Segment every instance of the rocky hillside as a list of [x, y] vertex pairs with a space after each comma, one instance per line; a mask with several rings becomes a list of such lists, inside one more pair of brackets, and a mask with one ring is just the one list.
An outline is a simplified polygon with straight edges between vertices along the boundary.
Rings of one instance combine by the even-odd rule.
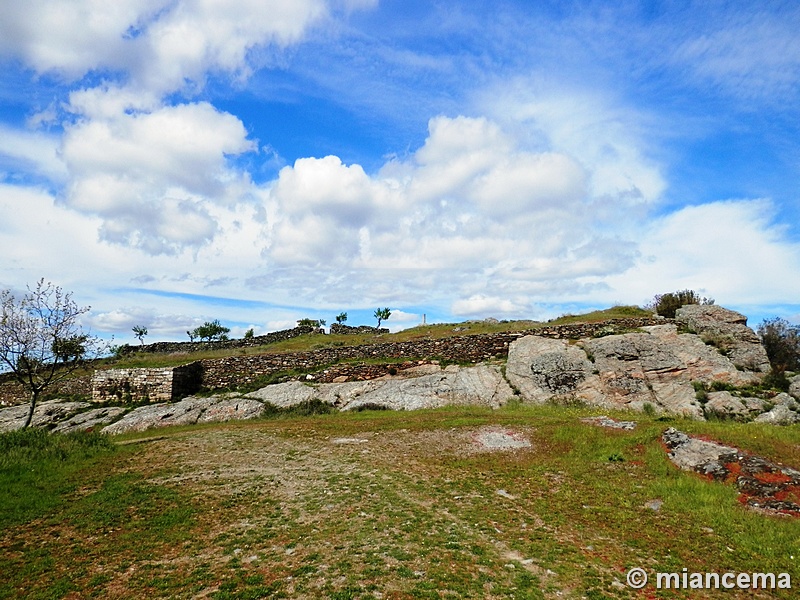
[[[490, 339], [494, 351], [487, 354], [480, 339], [438, 342], [439, 346], [482, 347], [475, 355], [490, 359], [470, 366], [441, 366], [430, 360], [401, 362], [402, 368], [370, 365], [337, 367], [333, 365], [297, 380], [274, 384], [247, 393], [231, 392], [210, 396], [184, 398], [177, 402], [156, 404], [131, 409], [123, 406], [95, 408], [88, 402], [43, 403], [33, 423], [63, 431], [105, 426], [106, 433], [119, 433], [169, 425], [254, 418], [271, 411], [301, 406], [325, 406], [340, 410], [384, 409], [410, 410], [460, 404], [481, 405], [496, 408], [512, 400], [530, 403], [578, 403], [612, 409], [630, 409], [702, 419], [716, 417], [790, 425], [800, 420], [800, 375], [794, 377], [788, 394], [764, 389], [761, 383], [770, 366], [764, 349], [743, 315], [717, 306], [692, 305], [679, 309], [674, 322], [661, 321], [628, 331], [613, 324], [570, 329], [574, 335], [562, 336], [548, 330], [511, 335], [506, 342]], [[19, 407], [0, 411], [0, 430], [17, 428], [24, 411]], [[403, 356], [413, 352], [413, 345], [397, 350]], [[375, 356], [375, 346], [363, 352]], [[247, 371], [237, 379], [249, 380]]]

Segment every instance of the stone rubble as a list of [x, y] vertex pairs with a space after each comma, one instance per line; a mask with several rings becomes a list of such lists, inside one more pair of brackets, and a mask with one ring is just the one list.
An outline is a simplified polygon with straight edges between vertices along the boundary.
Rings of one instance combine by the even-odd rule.
[[800, 471], [777, 464], [760, 457], [751, 455], [736, 448], [692, 437], [673, 428], [668, 428], [662, 436], [662, 442], [667, 446], [669, 459], [680, 469], [695, 472], [714, 480], [721, 481], [735, 485], [740, 493], [739, 501], [753, 508], [770, 510], [800, 516]]

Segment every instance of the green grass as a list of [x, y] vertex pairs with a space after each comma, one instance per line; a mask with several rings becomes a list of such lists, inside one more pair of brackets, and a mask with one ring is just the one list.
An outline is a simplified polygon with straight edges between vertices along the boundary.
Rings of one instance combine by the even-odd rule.
[[37, 517], [63, 502], [63, 498], [77, 486], [75, 475], [96, 459], [113, 453], [114, 446], [107, 437], [97, 433], [75, 433], [64, 435], [54, 435], [43, 429], [30, 428], [22, 430], [0, 434], [0, 505], [3, 509], [0, 513], [0, 529], [21, 523]]
[[[759, 514], [739, 504], [735, 488], [677, 470], [668, 460], [659, 438], [668, 426], [718, 440], [793, 466], [800, 467], [800, 429], [676, 419], [666, 421], [640, 413], [610, 415], [639, 423], [633, 431], [608, 430], [581, 422], [582, 417], [599, 414], [596, 409], [516, 404], [495, 411], [475, 406], [408, 412], [374, 411], [326, 414], [177, 428], [137, 434], [142, 443], [112, 448], [98, 436], [66, 437], [31, 432], [3, 437], [2, 489], [15, 484], [14, 493], [0, 495], [0, 573], [0, 598], [116, 597], [245, 599], [250, 598], [424, 598], [642, 598], [619, 584], [633, 565], [654, 571], [789, 572], [797, 582], [800, 572], [791, 556], [800, 557], [800, 519]], [[508, 428], [528, 437], [532, 447], [512, 452], [474, 452], [474, 433], [483, 427]], [[50, 498], [20, 513], [15, 494]], [[662, 500], [660, 510], [647, 509], [648, 501]], [[46, 474], [51, 487], [33, 487]], [[731, 591], [726, 597], [745, 598], [751, 593]], [[778, 592], [760, 597], [793, 597]], [[714, 598], [701, 592], [685, 597]], [[365, 440], [360, 443], [334, 443], [338, 440]]]
[[594, 323], [612, 319], [653, 317], [653, 313], [649, 311], [636, 306], [630, 306], [618, 305], [608, 309], [593, 311], [585, 314], [575, 315], [567, 314], [548, 322], [548, 325], [561, 325], [579, 323]]

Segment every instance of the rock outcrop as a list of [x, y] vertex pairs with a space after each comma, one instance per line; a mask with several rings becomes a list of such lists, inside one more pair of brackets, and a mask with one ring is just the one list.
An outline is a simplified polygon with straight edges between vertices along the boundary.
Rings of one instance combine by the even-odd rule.
[[789, 394], [796, 399], [800, 400], [800, 374], [793, 376], [790, 380]]
[[509, 381], [527, 402], [542, 403], [556, 397], [561, 397], [572, 394], [589, 379], [592, 374], [593, 366], [584, 350], [564, 340], [551, 339], [534, 336], [527, 336], [512, 343], [510, 347], [506, 370], [506, 375]]
[[52, 430], [55, 433], [68, 433], [78, 431], [87, 431], [101, 428], [110, 423], [126, 412], [126, 408], [112, 406], [110, 407], [97, 408], [78, 413], [68, 419], [59, 421], [60, 420], [53, 421], [56, 423]]
[[[697, 398], [694, 383], [712, 384], [716, 381], [738, 387], [760, 382], [762, 364], [758, 360], [754, 363], [758, 371], [746, 371], [717, 348], [706, 343], [697, 335], [679, 333], [676, 324], [642, 327], [642, 333], [632, 333], [580, 340], [577, 344], [528, 336], [513, 342], [510, 347], [506, 371], [510, 383], [517, 388], [525, 401], [539, 403], [554, 400], [571, 399], [608, 408], [629, 408], [641, 410], [649, 403], [655, 410], [700, 419], [704, 417], [703, 407]], [[748, 348], [744, 340], [749, 337], [740, 332], [737, 337], [741, 356], [758, 356], [757, 351]], [[736, 412], [759, 412], [752, 401], [748, 407], [736, 408]], [[705, 330], [712, 330], [707, 321]]]
[[[31, 427], [49, 427], [54, 423], [64, 421], [91, 405], [87, 402], [70, 402], [56, 399], [41, 402], [37, 404], [31, 422]], [[20, 429], [26, 420], [29, 410], [29, 404], [24, 404], [11, 407], [0, 410], [0, 433]]]
[[[126, 413], [123, 407], [90, 408], [88, 403], [43, 402], [35, 412], [33, 424], [61, 431], [95, 428], [110, 423], [103, 431], [113, 434], [159, 427], [260, 417], [269, 405], [283, 410], [308, 402], [322, 402], [343, 411], [370, 408], [409, 410], [456, 405], [478, 405], [496, 408], [518, 395], [524, 402], [573, 401], [615, 409], [650, 410], [701, 419], [710, 416], [776, 424], [800, 423], [800, 405], [793, 397], [800, 398], [800, 374], [791, 377], [789, 394], [759, 398], [743, 394], [735, 389], [758, 384], [769, 367], [764, 349], [743, 315], [715, 306], [687, 306], [680, 309], [675, 323], [645, 319], [613, 324], [577, 325], [555, 331], [538, 330], [532, 335], [515, 332], [425, 340], [422, 349], [409, 342], [320, 351], [319, 355], [304, 353], [289, 355], [233, 356], [223, 359], [225, 366], [216, 379], [231, 385], [230, 370], [251, 378], [259, 374], [252, 361], [257, 359], [273, 370], [296, 368], [300, 356], [304, 368], [327, 364], [319, 373], [305, 375], [303, 380], [270, 385], [249, 393], [229, 393], [208, 397], [186, 397], [182, 401], [140, 407]], [[0, 431], [19, 428], [25, 420], [26, 405], [0, 410]], [[450, 366], [442, 369], [434, 358], [409, 358], [414, 354], [468, 357], [476, 362], [494, 360], [469, 367]], [[400, 358], [393, 364], [353, 363], [347, 359], [378, 356]], [[507, 353], [505, 377], [497, 359]], [[203, 363], [204, 378], [209, 376], [209, 364]]]
[[224, 394], [210, 397], [188, 397], [178, 402], [150, 405], [137, 408], [128, 413], [121, 419], [104, 428], [103, 433], [114, 434], [145, 431], [153, 428], [211, 422], [219, 422], [257, 418], [262, 415], [265, 409], [264, 404], [255, 400], [243, 398], [237, 395]]
[[737, 397], [727, 391], [720, 391], [708, 393], [708, 400], [705, 405], [705, 411], [706, 415], [714, 415], [720, 418], [738, 420], [748, 420], [756, 415], [760, 415], [765, 412], [766, 402], [760, 398], [748, 397]]
[[[366, 381], [314, 384], [293, 381], [268, 386], [248, 394], [228, 393], [205, 397], [191, 396], [177, 402], [145, 405], [126, 412], [124, 407], [91, 408], [91, 403], [46, 402], [37, 407], [33, 424], [62, 432], [96, 428], [106, 425], [103, 431], [110, 434], [139, 432], [162, 427], [258, 418], [265, 413], [267, 404], [284, 409], [314, 400], [326, 403], [340, 410], [355, 410], [366, 407], [405, 410], [442, 407], [448, 405], [482, 405], [497, 408], [515, 395], [497, 365], [480, 365], [473, 367], [450, 366], [444, 369], [430, 365], [419, 367], [418, 376], [412, 377], [407, 373], [398, 376]], [[18, 406], [0, 410], [0, 431], [20, 428], [27, 414], [27, 406]]]
[[313, 386], [299, 382], [289, 382], [264, 388], [246, 396], [284, 408], [312, 400], [318, 400], [342, 410], [352, 410], [364, 407], [379, 407], [394, 410], [413, 410], [425, 408], [435, 408], [448, 405], [484, 405], [497, 408], [514, 396], [514, 392], [502, 376], [498, 366], [479, 365], [474, 367], [463, 368], [452, 366], [440, 371], [413, 378], [402, 377], [340, 383], [321, 384]]
[[747, 326], [747, 319], [743, 314], [714, 305], [686, 305], [676, 311], [675, 321], [699, 335], [704, 342], [715, 346], [726, 355], [736, 367], [753, 372], [766, 373], [771, 369], [767, 354], [756, 333]]
[[800, 414], [797, 413], [800, 411], [800, 405], [793, 397], [786, 393], [782, 393], [775, 397], [772, 401], [774, 405], [770, 410], [759, 415], [755, 418], [755, 422], [777, 425], [789, 425], [800, 422]]

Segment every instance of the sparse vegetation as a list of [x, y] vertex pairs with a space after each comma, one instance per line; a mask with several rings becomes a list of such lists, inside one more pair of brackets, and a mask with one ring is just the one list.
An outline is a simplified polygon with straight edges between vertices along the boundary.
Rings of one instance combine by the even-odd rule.
[[[629, 567], [643, 565], [650, 571], [692, 571], [789, 572], [795, 581], [800, 575], [794, 560], [800, 520], [763, 515], [739, 505], [736, 488], [673, 468], [659, 440], [666, 424], [641, 413], [634, 431], [609, 430], [580, 422], [581, 417], [598, 415], [594, 409], [512, 404], [500, 410], [461, 406], [429, 411], [341, 413], [189, 427], [126, 436], [117, 441], [146, 442], [74, 452], [53, 461], [61, 485], [36, 492], [47, 500], [23, 512], [6, 510], [16, 501], [0, 485], [0, 571], [0, 598], [32, 597], [207, 598], [298, 598], [441, 597], [442, 592], [461, 598], [629, 598], [635, 595], [620, 585]], [[680, 428], [794, 466], [800, 464], [798, 429], [725, 422], [686, 422]], [[517, 431], [530, 439], [532, 448], [506, 452], [475, 452], [472, 439], [482, 429]], [[3, 462], [0, 477], [10, 477], [12, 468], [24, 474], [31, 464], [21, 460], [14, 468]], [[790, 598], [793, 592], [772, 591], [763, 597]], [[753, 592], [730, 590], [725, 595], [743, 599]], [[658, 499], [658, 511], [645, 507]]]
[[297, 321], [297, 327], [308, 327], [316, 329], [326, 326], [326, 321], [322, 319], [303, 318]]
[[792, 325], [784, 319], [777, 318], [765, 319], [759, 326], [757, 330], [768, 356], [771, 366], [771, 370], [764, 379], [763, 384], [782, 391], [789, 391], [790, 383], [787, 373], [800, 370], [800, 326]]
[[83, 432], [66, 435], [53, 434], [42, 428], [29, 428], [0, 434], [0, 531], [14, 525], [18, 525], [40, 516], [66, 500], [64, 496], [81, 483], [70, 478], [81, 465], [91, 461], [94, 456], [111, 454], [115, 447], [107, 435]]
[[777, 373], [785, 373], [789, 371], [800, 371], [800, 325], [791, 325], [786, 319], [777, 318], [767, 319], [760, 324], [757, 330], [769, 358], [773, 371]]
[[659, 315], [668, 318], [674, 318], [677, 310], [685, 305], [713, 305], [715, 301], [711, 298], [702, 297], [693, 290], [686, 289], [681, 291], [656, 295], [647, 308]]

